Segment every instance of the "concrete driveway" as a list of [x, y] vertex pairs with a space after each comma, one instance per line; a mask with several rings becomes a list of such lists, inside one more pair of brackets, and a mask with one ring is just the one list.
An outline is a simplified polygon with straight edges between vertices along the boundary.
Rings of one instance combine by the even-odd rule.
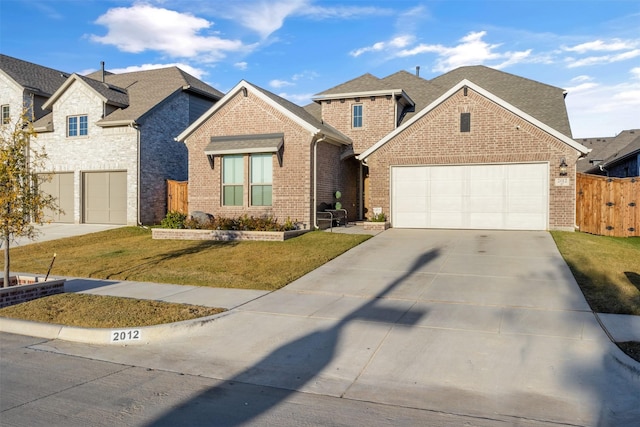
[[[476, 416], [516, 425], [538, 422], [578, 425], [635, 425], [640, 417], [640, 381], [636, 363], [618, 350], [608, 339], [587, 304], [548, 232], [456, 231], [390, 229], [278, 291], [241, 306], [212, 323], [165, 342], [121, 348], [52, 341], [33, 347], [96, 359], [258, 385], [392, 405]], [[199, 399], [217, 395], [215, 390], [207, 390], [162, 417], [162, 423], [178, 422], [182, 414]], [[244, 407], [247, 422], [268, 409], [262, 405]]]

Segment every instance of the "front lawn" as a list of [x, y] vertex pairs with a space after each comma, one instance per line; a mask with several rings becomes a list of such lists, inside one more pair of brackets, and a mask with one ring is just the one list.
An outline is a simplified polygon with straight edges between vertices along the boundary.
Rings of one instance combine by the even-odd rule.
[[11, 248], [11, 270], [18, 272], [46, 274], [54, 253], [58, 254], [50, 275], [105, 279], [153, 282], [243, 289], [274, 290], [282, 287], [371, 237], [367, 235], [355, 235], [320, 232], [311, 232], [283, 242], [232, 242], [165, 240], [152, 240], [150, 230], [136, 227], [125, 227], [97, 233]]
[[593, 311], [604, 313], [627, 314], [640, 315], [640, 237], [622, 238], [598, 236], [577, 232], [559, 232], [555, 231], [551, 233], [561, 253], [571, 270]]

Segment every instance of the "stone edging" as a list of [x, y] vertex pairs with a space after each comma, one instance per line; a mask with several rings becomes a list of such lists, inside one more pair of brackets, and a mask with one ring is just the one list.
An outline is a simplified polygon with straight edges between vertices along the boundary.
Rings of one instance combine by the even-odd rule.
[[214, 230], [171, 229], [157, 228], [152, 228], [152, 239], [198, 240], [231, 241], [283, 241], [301, 235], [311, 230], [296, 230], [281, 232], [257, 231]]

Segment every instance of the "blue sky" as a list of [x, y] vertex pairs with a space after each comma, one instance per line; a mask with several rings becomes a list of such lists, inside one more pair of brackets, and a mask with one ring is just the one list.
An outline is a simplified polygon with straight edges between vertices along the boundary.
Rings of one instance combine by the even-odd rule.
[[105, 61], [107, 70], [118, 72], [177, 65], [225, 93], [243, 78], [301, 105], [308, 103], [312, 95], [366, 73], [382, 78], [402, 69], [412, 72], [420, 65], [420, 75], [429, 79], [459, 66], [481, 64], [566, 89], [568, 93], [566, 100], [574, 137], [612, 136], [623, 130], [640, 127], [640, 2], [636, 0], [490, 0], [387, 1], [307, 0], [150, 0], [146, 1], [102, 0], [3, 0], [0, 4], [0, 51], [5, 54], [63, 71], [85, 73], [98, 69], [101, 61]]

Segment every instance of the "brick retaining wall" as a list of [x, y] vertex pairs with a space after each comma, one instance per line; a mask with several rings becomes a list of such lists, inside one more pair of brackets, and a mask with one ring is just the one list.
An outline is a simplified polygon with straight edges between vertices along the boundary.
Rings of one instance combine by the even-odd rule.
[[43, 279], [31, 276], [17, 276], [18, 285], [12, 285], [8, 288], [0, 287], [0, 308], [17, 304], [29, 301], [43, 297], [58, 294], [64, 292], [64, 287], [65, 279], [41, 281], [42, 282], [36, 282]]

